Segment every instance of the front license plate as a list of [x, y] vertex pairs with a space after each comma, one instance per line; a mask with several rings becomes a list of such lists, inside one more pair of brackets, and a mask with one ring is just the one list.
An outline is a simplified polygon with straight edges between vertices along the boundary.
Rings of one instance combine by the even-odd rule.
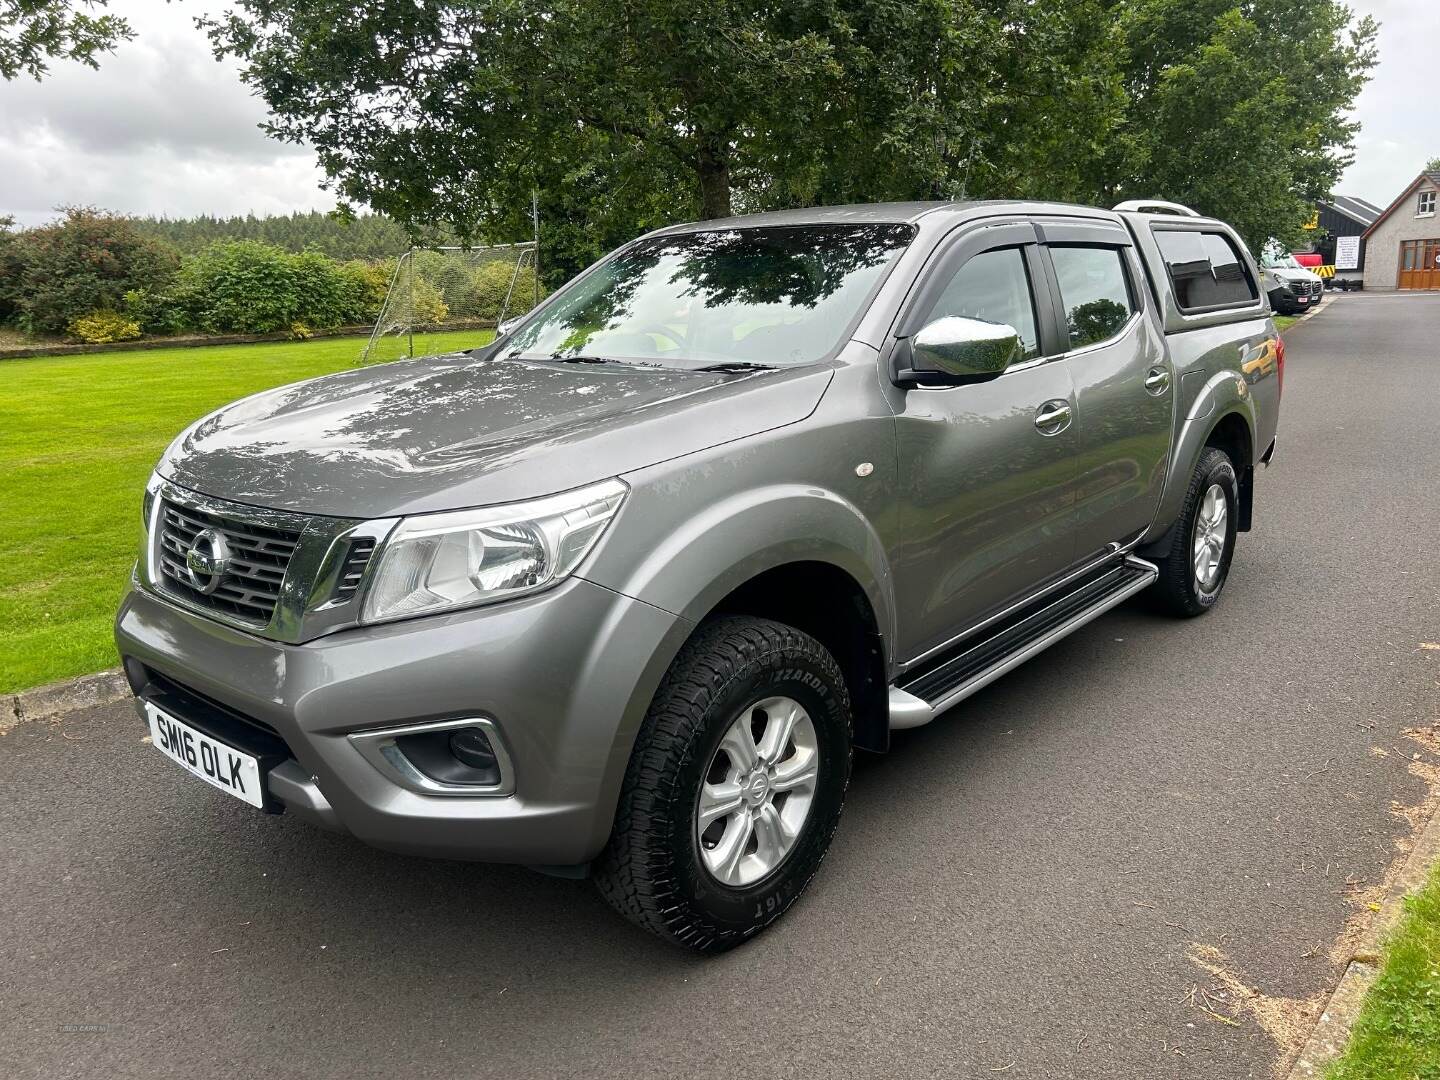
[[145, 708], [153, 744], [180, 766], [201, 779], [255, 807], [262, 808], [264, 804], [259, 763], [257, 759], [210, 737], [146, 702]]
[[1302, 306], [1308, 303], [1308, 297], [1299, 297], [1297, 301]]

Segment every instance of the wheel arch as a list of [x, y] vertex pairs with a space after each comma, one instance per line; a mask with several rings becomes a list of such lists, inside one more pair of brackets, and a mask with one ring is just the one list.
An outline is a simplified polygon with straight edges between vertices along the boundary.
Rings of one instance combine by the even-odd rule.
[[889, 725], [887, 703], [886, 653], [874, 607], [861, 584], [848, 572], [832, 562], [805, 560], [776, 565], [744, 581], [719, 600], [700, 622], [722, 615], [746, 615], [770, 619], [795, 627], [819, 641], [835, 659], [845, 677], [854, 719], [854, 745], [880, 753], [888, 748]]
[[1226, 451], [1235, 466], [1239, 488], [1238, 531], [1248, 531], [1251, 523], [1255, 445], [1256, 413], [1253, 397], [1237, 388], [1243, 381], [1236, 372], [1225, 372], [1209, 381], [1182, 424], [1173, 449], [1164, 493], [1154, 522], [1137, 551], [1146, 558], [1163, 558], [1168, 555], [1174, 524], [1181, 512], [1190, 476], [1205, 448], [1216, 447]]

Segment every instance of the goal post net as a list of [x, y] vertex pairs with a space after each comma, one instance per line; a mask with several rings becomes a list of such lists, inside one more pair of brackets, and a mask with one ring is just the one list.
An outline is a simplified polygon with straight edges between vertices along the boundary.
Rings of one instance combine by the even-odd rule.
[[528, 312], [545, 293], [536, 276], [536, 245], [532, 242], [475, 248], [446, 247], [408, 250], [397, 260], [380, 314], [359, 359], [365, 364], [479, 347], [493, 340], [498, 322]]

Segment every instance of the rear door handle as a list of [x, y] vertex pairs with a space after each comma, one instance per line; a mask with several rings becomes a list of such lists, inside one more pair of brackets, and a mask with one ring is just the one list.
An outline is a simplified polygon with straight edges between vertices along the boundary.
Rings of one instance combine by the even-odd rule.
[[1072, 418], [1072, 410], [1068, 402], [1060, 399], [1055, 399], [1042, 404], [1037, 410], [1034, 422], [1036, 427], [1043, 435], [1052, 436], [1059, 433], [1069, 426]]
[[1144, 384], [1146, 391], [1154, 396], [1159, 396], [1165, 393], [1170, 383], [1170, 376], [1167, 370], [1159, 366], [1150, 368], [1145, 379]]

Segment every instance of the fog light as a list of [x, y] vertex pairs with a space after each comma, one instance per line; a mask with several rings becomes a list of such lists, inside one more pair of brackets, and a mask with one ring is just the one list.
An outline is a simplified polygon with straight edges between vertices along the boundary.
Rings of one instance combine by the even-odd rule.
[[396, 746], [419, 772], [441, 784], [488, 786], [499, 784], [500, 770], [495, 752], [484, 730], [477, 726], [434, 730], [402, 735], [396, 739]]
[[492, 770], [497, 768], [496, 756], [485, 733], [480, 728], [466, 728], [455, 731], [450, 738], [450, 751], [461, 763], [473, 769], [482, 770]]
[[427, 795], [476, 796], [508, 796], [515, 791], [514, 773], [503, 737], [492, 720], [476, 718], [431, 721], [402, 727], [349, 733], [350, 743], [380, 771], [405, 788]]

